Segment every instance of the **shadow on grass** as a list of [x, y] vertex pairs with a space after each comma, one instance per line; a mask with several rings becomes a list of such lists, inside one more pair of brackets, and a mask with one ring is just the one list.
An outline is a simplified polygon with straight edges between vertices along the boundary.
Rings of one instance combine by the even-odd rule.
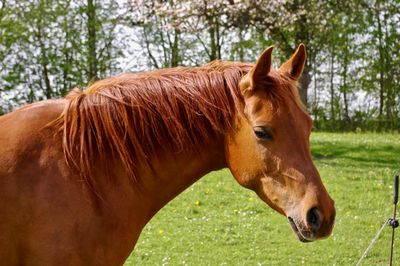
[[[391, 168], [400, 166], [400, 145], [366, 145], [355, 144], [353, 145], [349, 145], [345, 142], [338, 142], [320, 141], [312, 145], [312, 155], [316, 161], [326, 161], [330, 164], [338, 165], [341, 163], [345, 162], [347, 167], [353, 165], [359, 167], [362, 165], [376, 167], [387, 167]], [[393, 156], [397, 154], [397, 157]]]

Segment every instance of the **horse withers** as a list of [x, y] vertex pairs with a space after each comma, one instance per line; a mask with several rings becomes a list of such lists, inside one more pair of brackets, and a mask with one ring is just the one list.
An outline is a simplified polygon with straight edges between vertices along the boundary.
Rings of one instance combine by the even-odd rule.
[[228, 167], [241, 185], [255, 191], [263, 201], [287, 218], [298, 238], [304, 242], [326, 237], [331, 233], [335, 215], [334, 203], [328, 194], [312, 161], [309, 144], [312, 122], [300, 100], [296, 84], [302, 72], [306, 58], [305, 48], [301, 44], [292, 57], [277, 70], [271, 67], [272, 48], [267, 48], [254, 65], [250, 64], [216, 61], [197, 68], [173, 68], [133, 74], [125, 74], [96, 82], [83, 91], [75, 89], [64, 99], [44, 101], [28, 105], [0, 118], [0, 262], [5, 265], [121, 265], [132, 251], [143, 228], [155, 213], [180, 193], [210, 171]]

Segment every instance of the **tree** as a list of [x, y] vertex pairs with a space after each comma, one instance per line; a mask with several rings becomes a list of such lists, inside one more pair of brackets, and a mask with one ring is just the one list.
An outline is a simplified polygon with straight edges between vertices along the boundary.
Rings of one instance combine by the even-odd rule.
[[[85, 86], [91, 79], [103, 77], [117, 72], [116, 59], [121, 48], [116, 45], [115, 31], [121, 16], [116, 12], [118, 5], [114, 1], [98, 3], [94, 0], [88, 0], [86, 7], [81, 1], [73, 0], [51, 0], [7, 1], [3, 0], [0, 10], [0, 37], [0, 55], [2, 67], [0, 73], [0, 82], [1, 92], [0, 106], [7, 111], [13, 107], [7, 104], [7, 99], [13, 99], [14, 104], [29, 102], [36, 100], [53, 98], [64, 94], [75, 86]], [[87, 31], [81, 31], [81, 25], [87, 25]]]
[[399, 40], [400, 2], [396, 0], [283, 0], [277, 1], [255, 0], [147, 0], [120, 1], [108, 0], [25, 0], [0, 0], [0, 113], [5, 112], [22, 103], [65, 95], [73, 86], [84, 86], [89, 82], [119, 72], [118, 63], [129, 62], [127, 69], [135, 71], [154, 68], [173, 67], [180, 65], [199, 65], [216, 59], [248, 61], [252, 63], [266, 46], [275, 45], [278, 58], [285, 60], [302, 41], [307, 47], [308, 58], [300, 84], [300, 93], [303, 100], [310, 108], [318, 128], [332, 130], [362, 128], [382, 130], [400, 128], [400, 44]]

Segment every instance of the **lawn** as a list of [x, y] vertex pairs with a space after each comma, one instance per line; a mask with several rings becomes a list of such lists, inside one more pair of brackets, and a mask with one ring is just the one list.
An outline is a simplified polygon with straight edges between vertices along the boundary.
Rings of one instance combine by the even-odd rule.
[[[393, 209], [392, 199], [393, 181], [393, 173], [400, 170], [400, 134], [350, 133], [346, 134], [326, 133], [312, 133], [312, 149], [317, 167], [329, 192], [336, 202], [337, 215], [335, 228], [331, 238], [310, 243], [302, 243], [297, 240], [291, 230], [286, 218], [273, 211], [252, 192], [239, 186], [227, 170], [214, 172], [204, 177], [161, 210], [145, 228], [134, 251], [127, 261], [125, 265], [354, 265], [360, 257], [385, 220], [392, 215]], [[386, 227], [362, 265], [388, 265], [391, 228]], [[400, 259], [400, 229], [396, 234], [396, 245], [394, 261], [398, 263]]]

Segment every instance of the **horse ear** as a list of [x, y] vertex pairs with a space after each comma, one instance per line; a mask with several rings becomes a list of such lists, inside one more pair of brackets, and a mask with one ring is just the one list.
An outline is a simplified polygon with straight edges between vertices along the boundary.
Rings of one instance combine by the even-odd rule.
[[279, 71], [287, 75], [295, 80], [298, 80], [301, 75], [303, 71], [307, 56], [306, 53], [305, 45], [301, 43], [298, 47], [294, 54], [292, 55], [290, 59], [280, 66]]
[[266, 49], [265, 49], [261, 55], [258, 59], [256, 63], [253, 67], [251, 71], [251, 76], [253, 81], [256, 81], [260, 79], [264, 79], [267, 76], [271, 69], [272, 63], [272, 56], [273, 46], [271, 46]]
[[240, 85], [240, 89], [243, 95], [247, 92], [255, 90], [254, 89], [255, 84], [256, 84], [266, 79], [271, 69], [272, 65], [272, 54], [273, 46], [271, 46], [266, 49], [263, 52], [258, 59], [256, 63], [252, 68], [248, 74], [241, 80]]

